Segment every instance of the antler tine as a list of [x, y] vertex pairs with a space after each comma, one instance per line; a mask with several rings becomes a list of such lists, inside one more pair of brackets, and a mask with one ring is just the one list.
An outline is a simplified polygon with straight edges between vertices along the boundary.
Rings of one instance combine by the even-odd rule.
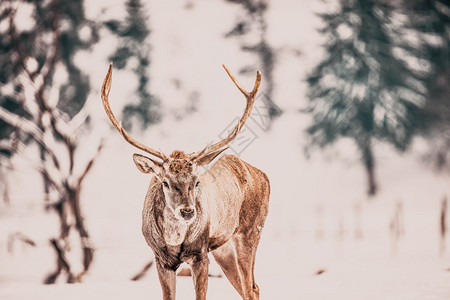
[[254, 86], [253, 90], [250, 93], [245, 90], [237, 81], [230, 71], [229, 70], [225, 65], [222, 65], [225, 70], [229, 76], [230, 78], [236, 86], [247, 99], [248, 102], [252, 98], [254, 102], [254, 97], [256, 94], [259, 88], [261, 80], [261, 74], [259, 70], [257, 71], [257, 75]]
[[237, 81], [225, 65], [222, 65], [225, 70], [230, 78], [239, 90], [245, 97], [247, 101], [245, 110], [243, 114], [238, 122], [236, 126], [233, 130], [227, 137], [220, 141], [207, 147], [201, 151], [192, 154], [192, 159], [198, 159], [208, 154], [225, 146], [235, 138], [240, 131], [247, 120], [252, 110], [256, 94], [260, 86], [261, 80], [261, 74], [259, 70], [257, 72], [255, 83], [252, 91], [250, 92], [246, 91]]
[[169, 158], [161, 152], [146, 146], [132, 138], [125, 130], [122, 126], [120, 122], [118, 122], [115, 116], [110, 107], [108, 97], [110, 92], [112, 80], [112, 69], [113, 63], [111, 62], [107, 73], [102, 86], [101, 93], [102, 102], [106, 113], [113, 125], [119, 133], [123, 136], [125, 140], [133, 146], [165, 161]]

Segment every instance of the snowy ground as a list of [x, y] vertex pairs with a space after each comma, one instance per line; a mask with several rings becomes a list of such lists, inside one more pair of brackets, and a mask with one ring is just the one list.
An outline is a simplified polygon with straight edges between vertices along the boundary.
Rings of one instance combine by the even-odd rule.
[[[450, 295], [450, 274], [443, 266], [443, 261], [436, 259], [404, 258], [374, 257], [375, 255], [360, 257], [347, 256], [333, 259], [313, 266], [308, 260], [317, 260], [317, 254], [310, 253], [308, 257], [299, 258], [300, 252], [274, 247], [267, 257], [263, 250], [259, 256], [259, 267], [257, 273], [262, 294], [260, 299], [275, 299], [279, 298], [288, 299], [448, 299]], [[154, 273], [138, 283], [124, 280], [91, 281], [81, 284], [47, 286], [36, 283], [3, 283], [0, 287], [0, 299], [124, 299], [128, 298], [137, 299], [161, 299], [161, 292]], [[209, 282], [208, 299], [240, 299], [227, 280], [222, 278], [211, 278]], [[179, 277], [177, 284], [178, 294], [177, 299], [195, 299], [191, 278]], [[321, 275], [314, 275], [317, 266], [323, 267], [326, 271]], [[293, 260], [282, 259], [279, 255], [289, 255]], [[265, 258], [272, 260], [269, 264], [265, 264]]]
[[[380, 147], [382, 159], [379, 164], [380, 196], [370, 200], [364, 198], [364, 185], [355, 185], [354, 181], [365, 183], [358, 163], [342, 159], [335, 162], [325, 162], [321, 159], [306, 160], [300, 156], [280, 156], [279, 163], [289, 160], [291, 168], [300, 170], [296, 176], [286, 176], [276, 168], [287, 169], [272, 162], [263, 163], [265, 158], [251, 153], [262, 151], [249, 146], [248, 154], [254, 164], [267, 170], [272, 184], [271, 208], [258, 253], [256, 269], [256, 277], [262, 292], [261, 299], [366, 299], [448, 299], [450, 295], [450, 250], [440, 257], [438, 238], [438, 214], [442, 194], [450, 195], [448, 176], [438, 176], [423, 167], [412, 153], [403, 157]], [[99, 179], [87, 185], [85, 205], [86, 216], [97, 252], [93, 268], [83, 284], [45, 286], [40, 284], [44, 275], [53, 268], [53, 257], [47, 241], [48, 232], [43, 229], [52, 227], [51, 213], [42, 215], [39, 207], [31, 204], [16, 208], [2, 206], [0, 222], [0, 299], [91, 299], [95, 298], [122, 299], [131, 296], [135, 299], [159, 299], [161, 294], [155, 270], [151, 269], [147, 277], [136, 283], [129, 280], [152, 256], [140, 233], [140, 209], [148, 178], [137, 171], [126, 153], [130, 149], [121, 146], [121, 139], [113, 139], [91, 176]], [[210, 278], [208, 299], [240, 299], [225, 278]], [[405, 232], [395, 249], [389, 233], [389, 226], [398, 199], [402, 201]], [[18, 228], [38, 242], [37, 249], [17, 244], [13, 253], [6, 252], [7, 234]], [[277, 138], [287, 122], [296, 128], [297, 115], [288, 115], [279, 120], [269, 134], [254, 143], [265, 144], [265, 154], [275, 150], [269, 141]], [[194, 299], [191, 278], [180, 277], [178, 281], [178, 299]], [[294, 131], [283, 135], [290, 140], [285, 151], [294, 151]], [[212, 263], [211, 269], [217, 273], [217, 267]], [[109, 165], [108, 174], [101, 170]], [[355, 213], [355, 207], [359, 206], [360, 215]], [[124, 159], [114, 159], [118, 155]], [[357, 237], [359, 227], [361, 236]]]
[[[307, 117], [297, 112], [305, 103], [302, 74], [311, 67], [320, 55], [319, 41], [314, 30], [318, 23], [313, 13], [319, 1], [286, 1], [272, 2], [269, 14], [269, 37], [279, 54], [275, 74], [277, 86], [273, 99], [286, 112], [267, 133], [257, 128], [253, 120], [247, 121], [258, 137], [241, 155], [243, 159], [267, 172], [271, 182], [272, 191], [270, 210], [257, 256], [256, 278], [261, 290], [261, 299], [450, 299], [450, 242], [446, 253], [439, 255], [438, 218], [441, 198], [445, 195], [450, 198], [450, 176], [433, 173], [419, 161], [421, 145], [418, 140], [413, 150], [401, 156], [387, 146], [376, 145], [377, 175], [381, 191], [375, 199], [367, 199], [365, 195], [365, 176], [353, 145], [345, 140], [338, 144], [339, 151], [315, 153], [309, 161], [302, 155], [303, 130], [308, 122]], [[161, 299], [161, 292], [154, 267], [139, 283], [128, 280], [153, 256], [140, 233], [140, 213], [149, 178], [137, 171], [130, 157], [134, 150], [112, 132], [102, 131], [108, 137], [107, 146], [88, 177], [83, 193], [83, 207], [96, 252], [94, 263], [84, 283], [68, 285], [63, 283], [47, 286], [40, 284], [43, 278], [54, 266], [54, 257], [47, 240], [57, 234], [57, 219], [43, 210], [39, 178], [29, 171], [28, 163], [17, 160], [15, 173], [9, 178], [12, 190], [11, 204], [0, 203], [0, 299]], [[243, 109], [243, 100], [220, 68], [220, 64], [225, 63], [234, 71], [247, 62], [248, 55], [241, 52], [235, 42], [222, 39], [222, 34], [233, 24], [238, 7], [223, 4], [217, 7], [206, 1], [196, 1], [195, 8], [187, 12], [173, 2], [151, 1], [154, 46], [152, 53], [152, 90], [162, 99], [165, 113], [172, 113], [185, 103], [186, 93], [200, 91], [199, 111], [178, 121], [169, 116], [141, 138], [166, 152], [179, 148], [189, 152], [197, 150], [216, 137]], [[111, 97], [113, 109], [118, 111], [127, 101], [126, 89], [132, 87], [119, 71], [113, 74]], [[208, 299], [240, 299], [225, 278], [210, 278]], [[389, 229], [397, 202], [402, 202], [405, 235], [394, 245]], [[12, 251], [8, 251], [8, 237], [17, 230], [34, 239], [37, 244], [34, 248], [16, 242]], [[191, 278], [178, 278], [178, 299], [195, 299]], [[95, 129], [107, 127], [98, 94], [93, 94], [92, 111], [101, 121]], [[99, 87], [107, 67], [106, 61], [103, 69], [99, 67], [92, 71], [93, 85]], [[102, 49], [80, 58], [98, 67]], [[180, 32], [175, 22], [169, 22], [174, 15], [180, 23], [190, 24], [194, 30]], [[179, 90], [174, 89], [172, 82], [177, 78], [182, 79], [184, 86]], [[282, 28], [301, 28], [296, 38]], [[239, 80], [246, 86], [250, 86], [254, 78], [246, 77]], [[211, 26], [202, 26], [201, 16], [208, 16]], [[198, 47], [196, 31], [203, 35], [202, 46]], [[297, 49], [302, 53], [299, 59], [292, 55]], [[111, 10], [120, 15], [121, 11], [111, 4]], [[223, 16], [224, 22], [210, 22]], [[218, 270], [212, 261], [211, 268], [217, 274]]]
[[[329, 265], [329, 271], [319, 276], [312, 276], [303, 272], [286, 272], [266, 277], [260, 276], [260, 286], [262, 290], [261, 299], [378, 299], [415, 299], [419, 300], [428, 299], [448, 299], [450, 295], [449, 281], [450, 277], [449, 273], [443, 271], [439, 263], [431, 263], [412, 264], [408, 262], [396, 262], [381, 260], [363, 261], [356, 259], [351, 259]], [[140, 282], [120, 281], [96, 282], [68, 285], [47, 286], [36, 284], [23, 285], [10, 283], [3, 286], [0, 290], [0, 298], [13, 300], [18, 299], [161, 299], [161, 293], [156, 281], [145, 280]], [[241, 299], [225, 279], [211, 278], [209, 282], [208, 299]], [[177, 286], [178, 292], [177, 299], [195, 299], [191, 278], [178, 278]]]

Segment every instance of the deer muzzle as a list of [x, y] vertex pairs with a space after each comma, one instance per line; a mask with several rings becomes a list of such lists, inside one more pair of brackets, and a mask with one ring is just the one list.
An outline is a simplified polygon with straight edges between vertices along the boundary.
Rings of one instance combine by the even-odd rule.
[[189, 221], [194, 218], [195, 214], [195, 208], [193, 208], [189, 206], [179, 207], [178, 212], [179, 216], [186, 221]]

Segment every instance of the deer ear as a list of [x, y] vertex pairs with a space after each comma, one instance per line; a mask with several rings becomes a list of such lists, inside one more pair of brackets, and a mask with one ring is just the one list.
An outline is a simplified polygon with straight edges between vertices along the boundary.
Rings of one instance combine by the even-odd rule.
[[201, 157], [196, 161], [197, 165], [201, 166], [202, 165], [206, 165], [208, 164], [224, 151], [229, 148], [227, 147], [223, 148], [213, 152], [212, 152], [202, 157]]
[[145, 156], [138, 154], [134, 153], [136, 154], [133, 154], [133, 160], [137, 167], [141, 172], [145, 174], [152, 173], [156, 174], [160, 173], [162, 165], [162, 163]]

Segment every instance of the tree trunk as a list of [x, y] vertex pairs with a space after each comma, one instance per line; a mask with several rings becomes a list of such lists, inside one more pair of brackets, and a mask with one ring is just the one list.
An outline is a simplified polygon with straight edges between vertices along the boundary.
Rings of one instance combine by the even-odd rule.
[[374, 196], [377, 192], [378, 188], [376, 180], [375, 171], [375, 160], [372, 147], [372, 143], [371, 138], [368, 136], [358, 142], [358, 146], [361, 152], [362, 156], [362, 160], [366, 171], [368, 188], [367, 192], [368, 196]]
[[81, 245], [83, 252], [82, 261], [83, 259], [83, 271], [76, 276], [76, 281], [81, 282], [83, 276], [87, 273], [90, 267], [94, 257], [94, 249], [91, 242], [87, 229], [85, 225], [84, 218], [81, 211], [80, 203], [80, 199], [81, 183], [75, 188], [71, 189], [68, 186], [68, 190], [70, 205], [72, 209], [72, 213], [75, 219], [75, 229], [77, 230], [80, 237]]

